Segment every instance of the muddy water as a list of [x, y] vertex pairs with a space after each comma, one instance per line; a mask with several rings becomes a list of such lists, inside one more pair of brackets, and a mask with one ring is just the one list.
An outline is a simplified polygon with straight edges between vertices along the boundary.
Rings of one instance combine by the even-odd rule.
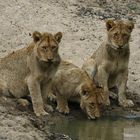
[[63, 133], [68, 135], [74, 140], [140, 140], [140, 119], [127, 119], [111, 117], [105, 117], [98, 120], [92, 121], [88, 120], [82, 116], [81, 117], [68, 119], [67, 117], [65, 118], [59, 118], [57, 122], [53, 125], [50, 127], [51, 131], [54, 132]]

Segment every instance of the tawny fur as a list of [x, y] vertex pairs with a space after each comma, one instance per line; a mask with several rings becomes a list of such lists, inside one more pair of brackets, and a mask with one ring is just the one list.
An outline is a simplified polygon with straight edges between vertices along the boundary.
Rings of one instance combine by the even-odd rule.
[[118, 87], [118, 100], [120, 105], [124, 107], [131, 107], [134, 105], [132, 101], [127, 99], [126, 98], [126, 85], [128, 77], [128, 66], [130, 53], [129, 46], [129, 41], [134, 25], [132, 22], [128, 21], [118, 21], [108, 20], [107, 22], [106, 20], [107, 34], [107, 38], [101, 45], [93, 54], [90, 59], [84, 62], [82, 68], [87, 72], [91, 79], [96, 81], [99, 85], [103, 87], [106, 94], [106, 104], [110, 106], [109, 93], [109, 88], [116, 86]]
[[77, 101], [80, 102], [81, 109], [85, 112], [90, 119], [94, 119], [100, 117], [100, 109], [99, 105], [104, 103], [104, 96], [103, 89], [101, 88], [97, 88], [87, 74], [81, 69], [73, 64], [68, 62], [62, 61], [60, 65], [52, 83], [52, 88], [53, 92], [56, 96], [57, 106], [58, 111], [65, 114], [69, 113], [68, 101], [71, 100]]
[[[42, 34], [36, 31], [35, 31], [32, 36], [33, 38], [33, 42], [27, 47], [14, 52], [5, 57], [1, 59], [0, 60], [0, 91], [4, 94], [10, 93], [11, 94], [16, 98], [20, 98], [29, 94], [31, 95], [33, 106], [34, 111], [37, 116], [48, 114], [47, 113], [44, 109], [43, 99], [45, 101], [46, 94], [50, 88], [50, 85], [53, 77], [59, 65], [60, 61], [60, 57], [58, 53], [58, 45], [60, 41], [62, 36], [61, 32], [56, 33], [58, 34], [53, 35], [49, 33], [44, 33]], [[24, 104], [26, 103], [25, 101]]]

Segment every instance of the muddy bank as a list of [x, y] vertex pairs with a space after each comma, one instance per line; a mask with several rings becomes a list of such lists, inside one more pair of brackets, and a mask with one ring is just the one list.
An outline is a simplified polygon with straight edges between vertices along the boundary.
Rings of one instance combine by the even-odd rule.
[[[7, 97], [1, 97], [0, 100], [0, 117], [1, 121], [0, 124], [0, 128], [1, 132], [0, 133], [0, 137], [1, 139], [16, 140], [26, 139], [27, 140], [35, 140], [33, 139], [41, 140], [45, 140], [43, 139], [50, 140], [72, 140], [69, 136], [62, 134], [52, 132], [50, 129], [53, 126], [57, 126], [58, 122], [63, 120], [70, 121], [74, 120], [78, 118], [86, 122], [88, 120], [86, 114], [84, 114], [81, 110], [79, 106], [79, 104], [74, 103], [70, 103], [69, 105], [71, 110], [70, 114], [65, 116], [61, 114], [56, 111], [47, 116], [41, 117], [36, 117], [32, 110], [32, 106], [31, 102], [30, 105], [26, 108], [19, 106], [15, 99], [10, 97], [6, 98]], [[130, 119], [139, 119], [140, 117], [140, 96], [136, 95], [131, 96], [130, 92], [129, 94], [128, 92], [128, 97], [134, 101], [136, 107], [124, 109], [118, 106], [118, 104], [116, 100], [111, 99], [111, 106], [107, 108], [103, 108], [101, 112], [102, 112], [102, 117], [98, 119], [99, 121], [101, 118], [108, 117]], [[55, 108], [57, 104], [53, 103], [50, 104]], [[97, 120], [92, 120], [93, 122]], [[59, 126], [60, 128], [64, 126]]]
[[32, 105], [27, 108], [23, 108], [16, 103], [16, 99], [10, 98], [1, 97], [0, 100], [0, 121], [1, 119], [0, 126], [0, 139], [3, 140], [26, 140], [67, 140], [71, 140], [69, 137], [63, 134], [53, 133], [49, 132], [49, 125], [53, 123], [55, 119], [58, 119], [52, 114], [49, 115], [49, 116], [37, 118], [34, 114], [32, 109]]

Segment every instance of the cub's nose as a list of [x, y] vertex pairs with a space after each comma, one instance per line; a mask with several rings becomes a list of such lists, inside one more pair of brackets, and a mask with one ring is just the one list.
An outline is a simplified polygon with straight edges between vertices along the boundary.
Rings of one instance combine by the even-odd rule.
[[53, 58], [48, 58], [48, 62], [51, 63], [53, 60]]
[[120, 50], [121, 49], [123, 48], [123, 45], [118, 45]]

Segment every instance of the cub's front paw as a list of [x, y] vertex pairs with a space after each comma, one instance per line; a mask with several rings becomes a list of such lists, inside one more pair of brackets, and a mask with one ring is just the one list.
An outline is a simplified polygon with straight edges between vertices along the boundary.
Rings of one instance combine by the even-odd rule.
[[49, 93], [48, 96], [49, 100], [54, 102], [55, 100], [56, 102], [56, 97], [53, 93]]
[[110, 99], [108, 97], [105, 101], [105, 106], [110, 106]]
[[17, 100], [17, 102], [20, 106], [25, 107], [29, 106], [29, 104], [30, 104], [28, 100], [24, 99], [21, 99], [21, 98]]
[[125, 99], [127, 100], [119, 101], [119, 105], [125, 108], [129, 107], [133, 107], [134, 105], [133, 101], [129, 99]]
[[115, 93], [111, 91], [109, 91], [109, 97], [110, 97], [115, 100], [119, 99], [118, 98], [118, 95]]
[[50, 114], [48, 113], [43, 109], [44, 110], [35, 111], [36, 116], [38, 117], [48, 115]]
[[47, 110], [49, 112], [53, 112], [54, 110], [52, 106], [50, 105], [45, 105], [45, 110]]
[[57, 109], [60, 113], [67, 114], [69, 114], [69, 107], [67, 106], [62, 106], [64, 107], [57, 106], [56, 110]]

